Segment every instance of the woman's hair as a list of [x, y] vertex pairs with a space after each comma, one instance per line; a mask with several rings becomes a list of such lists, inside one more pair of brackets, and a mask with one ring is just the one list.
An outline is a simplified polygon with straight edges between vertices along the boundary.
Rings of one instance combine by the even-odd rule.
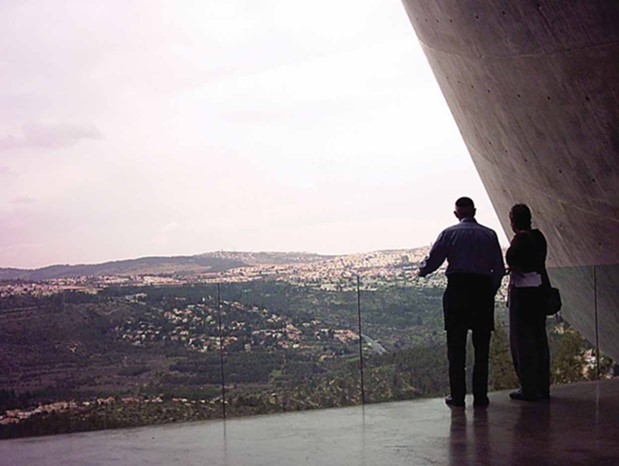
[[517, 228], [521, 230], [526, 230], [531, 229], [531, 212], [527, 205], [523, 204], [516, 204], [511, 208], [510, 213], [510, 218], [513, 225]]

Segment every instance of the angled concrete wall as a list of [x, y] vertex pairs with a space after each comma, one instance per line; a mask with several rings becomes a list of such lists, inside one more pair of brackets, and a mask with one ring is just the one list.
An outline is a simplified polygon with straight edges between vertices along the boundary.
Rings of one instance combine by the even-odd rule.
[[406, 10], [478, 171], [507, 233], [511, 236], [507, 213], [513, 203], [524, 202], [532, 208], [535, 223], [547, 236], [549, 243], [549, 263], [551, 276], [564, 295], [564, 316], [592, 342], [598, 337], [602, 351], [619, 361], [619, 175], [617, 168], [619, 157], [619, 2], [599, 0], [543, 1], [402, 0]]

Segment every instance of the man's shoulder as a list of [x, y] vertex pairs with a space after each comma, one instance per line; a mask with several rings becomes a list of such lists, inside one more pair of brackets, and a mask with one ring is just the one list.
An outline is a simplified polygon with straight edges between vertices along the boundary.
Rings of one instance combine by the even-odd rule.
[[483, 231], [491, 234], [496, 235], [496, 232], [492, 229], [475, 221], [471, 221], [469, 222], [463, 221], [448, 227], [443, 230], [443, 233], [457, 232], [458, 231], [468, 229], [473, 229]]
[[481, 224], [477, 223], [477, 227], [485, 231], [494, 235], [496, 235], [496, 231], [491, 228]]
[[466, 224], [462, 223], [458, 223], [452, 225], [445, 228], [441, 231], [440, 236], [450, 235], [467, 228]]

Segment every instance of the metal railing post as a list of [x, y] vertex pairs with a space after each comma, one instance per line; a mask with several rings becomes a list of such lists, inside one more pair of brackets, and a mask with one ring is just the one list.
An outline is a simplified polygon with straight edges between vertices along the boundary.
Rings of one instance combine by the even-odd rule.
[[599, 340], [599, 328], [598, 313], [597, 290], [597, 270], [594, 264], [593, 269], [594, 306], [595, 326], [595, 341], [596, 363], [596, 380], [600, 380], [600, 363]]
[[358, 274], [356, 278], [357, 286], [357, 305], [358, 321], [359, 343], [359, 364], [360, 376], [361, 396], [361, 400], [363, 406], [365, 403], [365, 391], [364, 382], [363, 347], [362, 327], [361, 318], [361, 311], [360, 288], [360, 279]]
[[224, 366], [224, 359], [223, 336], [222, 316], [221, 303], [220, 285], [221, 284], [217, 283], [217, 298], [218, 320], [218, 332], [219, 348], [220, 364], [221, 386], [222, 405], [222, 409], [223, 419], [226, 420], [226, 396], [225, 389]]

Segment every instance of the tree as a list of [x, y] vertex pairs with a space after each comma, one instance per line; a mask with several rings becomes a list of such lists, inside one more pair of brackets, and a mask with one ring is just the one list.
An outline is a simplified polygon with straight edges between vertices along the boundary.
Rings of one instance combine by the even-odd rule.
[[507, 333], [503, 324], [499, 322], [496, 326], [493, 337], [491, 341], [490, 356], [490, 362], [491, 366], [490, 373], [490, 385], [495, 390], [501, 390], [510, 388], [514, 388], [518, 386], [518, 380], [513, 367]]
[[553, 383], [571, 383], [584, 380], [583, 367], [584, 369], [584, 361], [583, 357], [585, 341], [578, 332], [571, 328], [566, 328], [558, 343], [557, 349], [552, 360], [551, 374]]

